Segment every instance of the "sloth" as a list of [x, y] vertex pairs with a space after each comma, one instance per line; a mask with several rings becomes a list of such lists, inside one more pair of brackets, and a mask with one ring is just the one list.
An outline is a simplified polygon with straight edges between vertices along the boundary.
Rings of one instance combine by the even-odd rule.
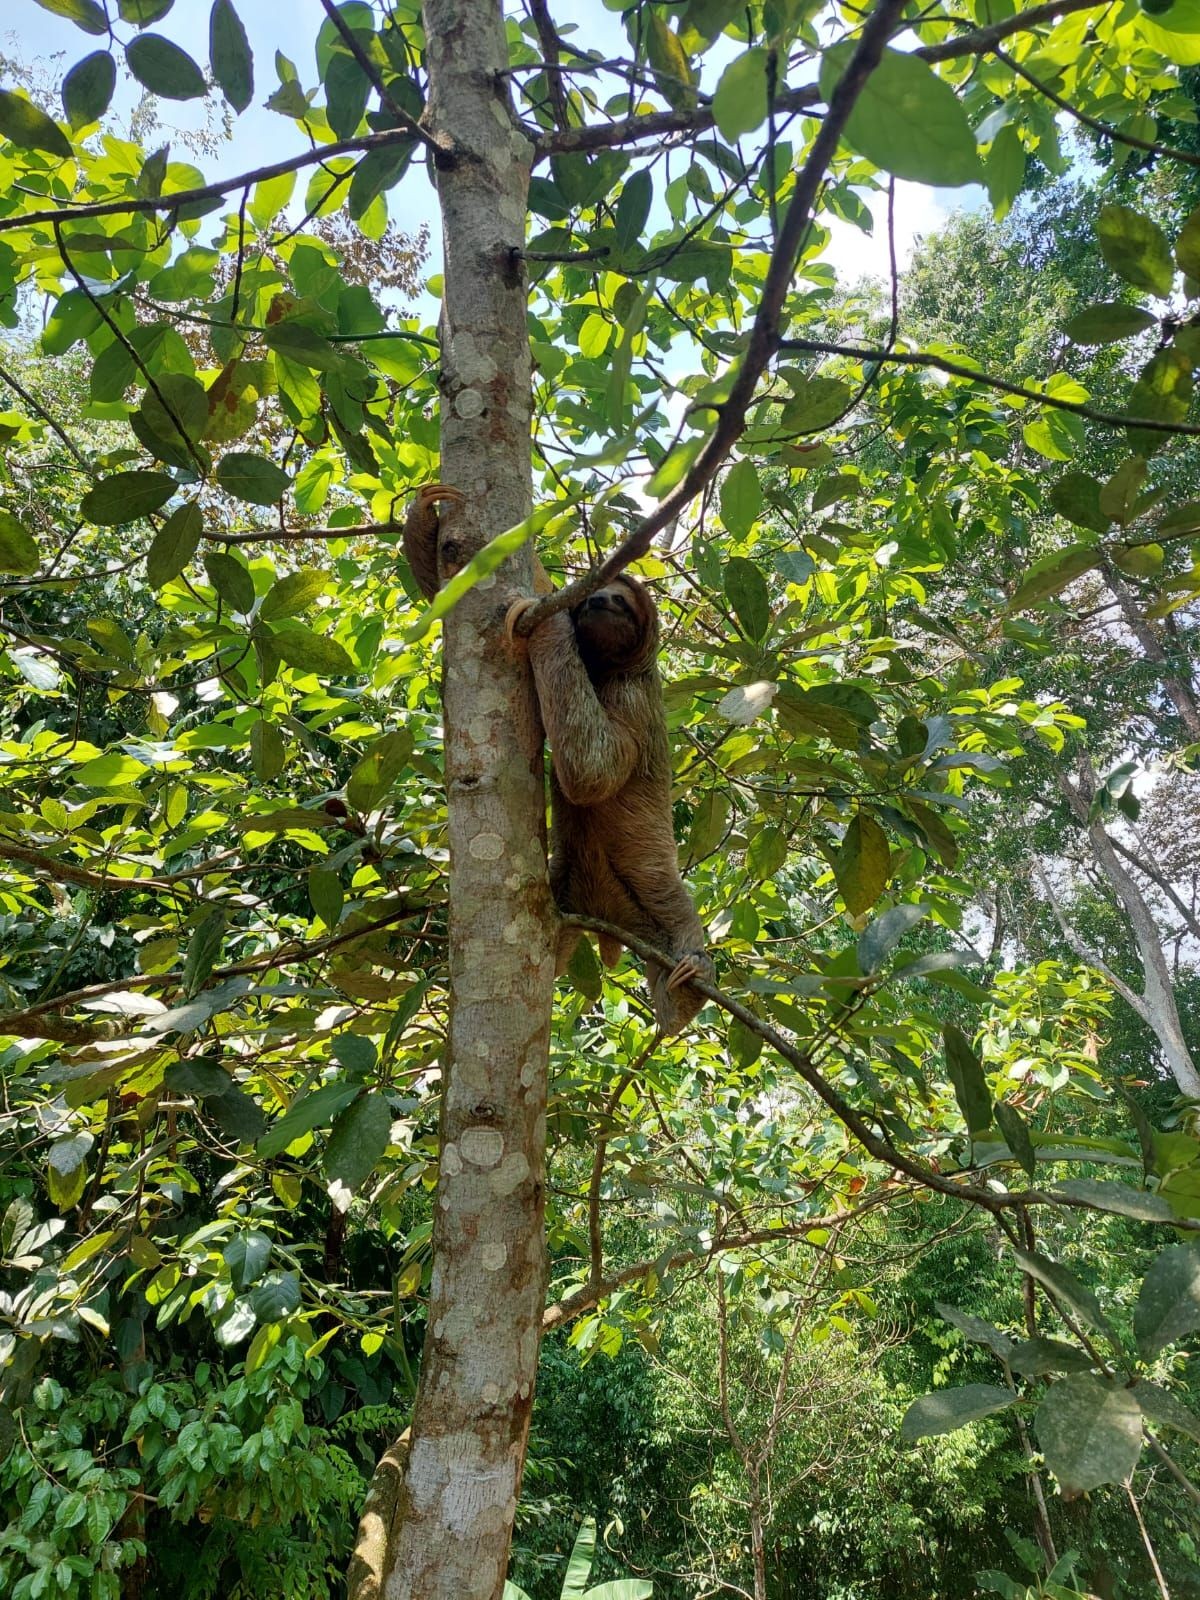
[[[608, 921], [671, 957], [672, 967], [647, 959], [646, 974], [656, 1023], [665, 1037], [681, 1032], [705, 1002], [689, 980], [713, 981], [715, 971], [705, 949], [705, 931], [679, 874], [671, 808], [671, 763], [657, 660], [660, 624], [652, 595], [637, 579], [624, 572], [569, 612], [555, 613], [533, 630], [526, 643], [551, 754], [551, 889], [560, 914]], [[404, 545], [413, 573], [428, 598], [438, 587], [437, 501], [462, 499], [456, 490], [429, 484], [415, 496], [404, 526]], [[583, 932], [567, 925], [559, 932], [557, 972], [566, 969]], [[599, 935], [600, 958], [608, 968], [618, 963], [623, 945], [614, 934]], [[522, 612], [537, 602], [528, 598], [513, 602], [505, 618], [509, 639]], [[534, 588], [546, 593], [551, 585], [539, 567]]]

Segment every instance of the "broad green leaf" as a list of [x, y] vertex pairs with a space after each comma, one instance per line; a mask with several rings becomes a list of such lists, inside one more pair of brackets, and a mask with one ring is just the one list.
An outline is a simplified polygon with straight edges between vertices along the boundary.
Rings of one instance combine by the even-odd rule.
[[756, 830], [751, 837], [746, 854], [747, 867], [752, 877], [759, 882], [771, 880], [786, 862], [788, 851], [787, 837], [783, 830], [773, 824]]
[[[1157, 353], [1144, 367], [1126, 402], [1125, 412], [1132, 417], [1173, 424], [1185, 421], [1192, 399], [1193, 379], [1191, 362], [1178, 349], [1172, 346]], [[1131, 450], [1148, 457], [1170, 441], [1170, 433], [1129, 426], [1128, 435]]]
[[255, 590], [252, 576], [244, 564], [225, 550], [208, 551], [203, 559], [209, 581], [222, 601], [239, 613], [246, 614], [252, 610], [255, 602]]
[[173, 511], [155, 535], [147, 554], [147, 578], [152, 588], [159, 589], [181, 573], [195, 555], [203, 535], [203, 519], [199, 504], [190, 502]]
[[1004, 1362], [1009, 1362], [1015, 1348], [1014, 1342], [1010, 1337], [988, 1322], [949, 1304], [935, 1301], [935, 1309], [941, 1317], [955, 1327], [969, 1340], [987, 1347]]
[[263, 782], [269, 782], [281, 772], [286, 760], [286, 744], [278, 728], [263, 717], [251, 728], [250, 739], [251, 762], [256, 776]]
[[232, 452], [223, 456], [216, 469], [217, 482], [228, 493], [241, 500], [260, 505], [271, 505], [277, 502], [286, 490], [290, 481], [288, 474], [267, 457], [251, 452]]
[[315, 914], [329, 930], [335, 929], [339, 923], [344, 902], [343, 890], [338, 873], [317, 867], [310, 870], [307, 880], [309, 900]]
[[369, 1177], [386, 1150], [389, 1140], [392, 1118], [387, 1099], [380, 1093], [368, 1093], [355, 1101], [336, 1118], [326, 1149], [323, 1164], [335, 1206], [345, 1210], [351, 1197]]
[[1066, 461], [1076, 460], [1085, 438], [1082, 419], [1063, 410], [1048, 408], [1034, 421], [1025, 425], [1022, 430], [1022, 437], [1028, 446], [1046, 459]]
[[1200, 1443], [1200, 1417], [1177, 1398], [1175, 1394], [1148, 1380], [1141, 1380], [1133, 1385], [1131, 1391], [1144, 1416], [1159, 1425], [1170, 1427]]
[[674, 110], [683, 111], [691, 109], [695, 103], [695, 73], [679, 38], [659, 11], [651, 9], [645, 15], [645, 42], [647, 55], [655, 76], [656, 86]]
[[781, 426], [786, 434], [794, 436], [810, 434], [831, 426], [843, 416], [851, 401], [853, 392], [849, 385], [837, 379], [817, 377], [793, 385], [794, 391], [793, 398], [786, 403], [782, 411]]
[[1142, 1358], [1148, 1362], [1173, 1343], [1200, 1328], [1200, 1244], [1179, 1244], [1164, 1250], [1149, 1269], [1143, 1281], [1134, 1314], [1134, 1335]]
[[764, 47], [754, 46], [735, 58], [724, 70], [714, 93], [712, 107], [717, 127], [723, 138], [732, 143], [760, 126], [766, 119], [768, 112], [768, 83], [767, 76], [770, 53]]
[[289, 622], [286, 626], [273, 631], [271, 635], [272, 642], [281, 659], [295, 670], [315, 673], [321, 676], [353, 676], [360, 670], [341, 644], [327, 635], [321, 634], [299, 623]]
[[1010, 121], [999, 129], [984, 164], [985, 179], [994, 217], [997, 222], [1002, 222], [1023, 187], [1027, 164], [1027, 154], [1016, 125]]
[[643, 168], [633, 174], [625, 183], [616, 204], [614, 222], [619, 250], [626, 251], [636, 245], [647, 222], [653, 197], [653, 181], [650, 171]]
[[371, 89], [369, 81], [355, 58], [342, 48], [331, 57], [323, 77], [326, 94], [329, 125], [338, 140], [351, 139], [357, 131], [365, 113]]
[[108, 32], [109, 24], [103, 7], [94, 0], [36, 0], [37, 4], [47, 12], [63, 17], [73, 22], [83, 31], [93, 36], [102, 36]]
[[1166, 552], [1162, 545], [1152, 542], [1115, 547], [1110, 552], [1113, 563], [1120, 571], [1137, 578], [1150, 578], [1156, 576], [1164, 565]]
[[1037, 1412], [1034, 1430], [1047, 1464], [1067, 1494], [1082, 1493], [1108, 1483], [1123, 1483], [1130, 1477], [1142, 1452], [1142, 1412], [1129, 1390], [1086, 1373], [1064, 1378], [1050, 1386]]
[[272, 1251], [272, 1241], [267, 1234], [258, 1229], [250, 1229], [235, 1235], [224, 1247], [222, 1253], [225, 1262], [229, 1269], [233, 1287], [239, 1291], [249, 1288], [260, 1278], [265, 1270]]
[[277, 1321], [289, 1316], [299, 1309], [301, 1302], [299, 1275], [295, 1271], [270, 1273], [250, 1295], [250, 1304], [257, 1319], [262, 1322]]
[[285, 172], [259, 181], [253, 188], [247, 210], [250, 218], [260, 230], [266, 228], [288, 205], [295, 187], [296, 177], [295, 172]]
[[1152, 314], [1138, 307], [1121, 302], [1107, 302], [1096, 304], [1077, 314], [1064, 325], [1064, 330], [1073, 341], [1085, 345], [1097, 345], [1123, 340], [1157, 325]]
[[356, 810], [365, 813], [375, 809], [387, 795], [412, 754], [413, 744], [412, 735], [406, 730], [397, 730], [378, 739], [356, 764], [346, 784], [347, 799]]
[[1102, 514], [1122, 524], [1128, 523], [1137, 513], [1138, 498], [1146, 477], [1147, 465], [1144, 457], [1134, 455], [1126, 458], [1101, 488], [1099, 496], [1099, 509]]
[[[944, 188], [982, 181], [983, 173], [974, 136], [962, 104], [951, 85], [938, 77], [927, 64], [904, 52], [886, 48], [877, 69], [871, 74], [851, 113], [843, 134], [844, 142], [886, 172], [917, 182]], [[819, 82], [827, 102], [857, 46], [848, 41], [823, 52]]]
[[[227, 919], [224, 910], [216, 909], [207, 913], [191, 932], [184, 964], [181, 987], [185, 996], [190, 999], [208, 982], [222, 947]], [[219, 1005], [225, 997], [212, 990], [209, 995], [210, 1002]]]
[[835, 858], [833, 870], [838, 889], [849, 913], [856, 916], [865, 913], [875, 903], [886, 886], [890, 873], [890, 850], [884, 830], [872, 816], [860, 811], [849, 824]]
[[81, 1197], [87, 1180], [86, 1157], [94, 1141], [91, 1132], [79, 1131], [72, 1135], [55, 1140], [49, 1147], [47, 1177], [51, 1201], [61, 1212], [71, 1209]]
[[1060, 592], [1083, 573], [1096, 566], [1103, 552], [1095, 545], [1075, 544], [1043, 557], [1030, 568], [1008, 603], [1007, 612], [1014, 613], [1030, 608]]
[[1015, 1345], [1009, 1364], [1013, 1373], [1027, 1377], [1039, 1377], [1054, 1373], [1071, 1373], [1091, 1370], [1093, 1359], [1085, 1352], [1067, 1343], [1050, 1338], [1036, 1337], [1021, 1341]]
[[101, 480], [82, 498], [79, 511], [83, 518], [99, 526], [119, 525], [139, 519], [160, 509], [179, 487], [173, 478], [161, 472], [139, 470], [119, 474]]
[[350, 184], [347, 199], [347, 210], [352, 220], [361, 224], [377, 199], [395, 186], [407, 170], [416, 148], [416, 141], [412, 138], [368, 152], [357, 164]]
[[266, 622], [295, 615], [309, 608], [328, 588], [329, 579], [326, 573], [314, 568], [302, 568], [277, 580], [264, 598], [258, 615]]
[[1049, 501], [1053, 508], [1072, 523], [1102, 534], [1109, 528], [1111, 519], [1101, 508], [1101, 484], [1088, 474], [1078, 471], [1070, 471], [1054, 483], [1049, 490]]
[[966, 1425], [1008, 1408], [1018, 1398], [1013, 1392], [988, 1384], [979, 1383], [938, 1391], [919, 1398], [908, 1407], [901, 1424], [900, 1434], [902, 1442], [910, 1444], [922, 1438], [953, 1432]]
[[258, 1141], [258, 1153], [266, 1159], [280, 1154], [297, 1139], [319, 1127], [326, 1125], [360, 1093], [360, 1087], [357, 1083], [334, 1082], [325, 1084], [310, 1093], [299, 1098], [269, 1129]]
[[1176, 1218], [1172, 1207], [1158, 1194], [1134, 1188], [1125, 1184], [1100, 1180], [1080, 1178], [1065, 1180], [1055, 1185], [1051, 1192], [1084, 1201], [1098, 1210], [1147, 1222], [1171, 1222]]
[[872, 921], [858, 938], [857, 955], [860, 972], [870, 974], [879, 971], [890, 954], [903, 938], [929, 914], [931, 907], [928, 903], [906, 903], [890, 908]]
[[71, 346], [100, 327], [103, 319], [100, 310], [90, 297], [79, 289], [71, 289], [59, 297], [42, 333], [41, 344], [43, 353], [50, 355], [63, 355]]
[[596, 1538], [596, 1523], [594, 1517], [586, 1516], [581, 1524], [573, 1544], [561, 1590], [559, 1600], [580, 1600], [585, 1593], [595, 1552]]
[[19, 148], [39, 150], [64, 160], [72, 160], [73, 152], [70, 142], [55, 122], [28, 99], [10, 90], [0, 88], [0, 134]]
[[1034, 1177], [1036, 1170], [1036, 1155], [1025, 1119], [1016, 1107], [1005, 1101], [997, 1101], [993, 1108], [994, 1118], [1012, 1154], [1029, 1177]]
[[769, 628], [771, 617], [769, 593], [765, 579], [756, 565], [746, 557], [734, 556], [726, 563], [724, 574], [724, 587], [727, 598], [740, 624], [750, 639], [761, 640]]
[[762, 512], [763, 498], [757, 471], [752, 461], [742, 460], [732, 467], [722, 481], [720, 492], [721, 518], [728, 530], [739, 538], [747, 535]]
[[594, 311], [586, 317], [580, 328], [579, 341], [579, 348], [581, 355], [588, 359], [596, 359], [601, 356], [610, 343], [614, 330], [614, 325], [609, 319]]
[[139, 28], [143, 28], [161, 19], [172, 9], [175, 0], [117, 0], [118, 10], [122, 20], [132, 23]]
[[981, 1060], [967, 1036], [952, 1022], [943, 1026], [943, 1044], [947, 1068], [957, 1101], [969, 1131], [973, 1135], [983, 1132], [992, 1124], [992, 1099]]
[[1092, 1327], [1104, 1333], [1116, 1347], [1119, 1342], [1094, 1293], [1080, 1282], [1069, 1270], [1039, 1253], [1015, 1249], [1014, 1256], [1021, 1269], [1049, 1289], [1051, 1293]]
[[111, 102], [116, 80], [116, 68], [113, 56], [106, 50], [99, 50], [88, 55], [74, 65], [63, 79], [61, 94], [66, 118], [74, 131], [99, 120]]
[[177, 45], [161, 35], [142, 33], [125, 46], [126, 59], [133, 76], [151, 92], [170, 99], [183, 100], [205, 96], [207, 90], [204, 75], [193, 59]]
[[263, 334], [266, 345], [291, 360], [316, 371], [334, 371], [343, 361], [337, 349], [326, 339], [312, 329], [297, 322], [283, 321], [268, 327]]
[[1105, 261], [1114, 272], [1137, 287], [1149, 290], [1161, 298], [1170, 293], [1174, 272], [1170, 245], [1162, 229], [1148, 217], [1128, 206], [1110, 203], [1101, 207], [1096, 226], [1100, 249]]
[[74, 781], [88, 787], [105, 788], [115, 788], [124, 787], [137, 781], [149, 770], [145, 764], [133, 757], [122, 755], [118, 752], [110, 752], [94, 758], [76, 768], [73, 774]]
[[694, 811], [688, 838], [688, 855], [692, 862], [703, 860], [715, 851], [724, 837], [728, 824], [730, 808], [729, 795], [720, 789], [710, 789], [704, 795]]
[[215, 0], [210, 15], [210, 60], [214, 77], [226, 100], [235, 112], [242, 113], [252, 101], [254, 85], [253, 56], [244, 27], [230, 0]]
[[7, 510], [0, 509], [0, 572], [22, 575], [34, 574], [39, 568], [39, 555], [37, 545], [33, 537], [17, 517]]

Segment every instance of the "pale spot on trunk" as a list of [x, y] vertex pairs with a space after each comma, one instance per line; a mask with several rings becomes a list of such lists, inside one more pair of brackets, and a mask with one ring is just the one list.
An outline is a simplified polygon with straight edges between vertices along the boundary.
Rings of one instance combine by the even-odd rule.
[[480, 833], [469, 842], [469, 853], [474, 859], [482, 861], [496, 861], [503, 857], [505, 848], [503, 840], [498, 835], [490, 833]]
[[441, 1158], [441, 1169], [448, 1176], [455, 1176], [462, 1172], [462, 1162], [458, 1149], [454, 1143], [446, 1143]]
[[486, 1270], [494, 1272], [503, 1267], [507, 1261], [508, 1253], [506, 1245], [502, 1242], [497, 1242], [483, 1246], [482, 1258], [483, 1264]]
[[491, 1168], [497, 1166], [504, 1154], [504, 1136], [496, 1129], [475, 1127], [464, 1130], [459, 1142], [462, 1156], [474, 1165], [483, 1168]]
[[529, 1177], [530, 1167], [527, 1157], [520, 1152], [513, 1152], [508, 1155], [488, 1179], [488, 1186], [495, 1195], [500, 1196], [511, 1194]]
[[458, 415], [465, 419], [479, 418], [485, 407], [484, 397], [476, 390], [468, 388], [463, 390], [455, 397], [454, 408]]

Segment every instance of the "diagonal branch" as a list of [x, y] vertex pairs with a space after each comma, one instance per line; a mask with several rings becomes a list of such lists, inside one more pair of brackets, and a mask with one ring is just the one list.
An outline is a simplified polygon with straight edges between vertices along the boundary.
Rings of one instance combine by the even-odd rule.
[[364, 48], [340, 10], [329, 0], [321, 0], [322, 8], [365, 75], [378, 94], [381, 104], [400, 126], [427, 148], [436, 160], [444, 164], [452, 154], [397, 102], [386, 85], [381, 71]]
[[719, 407], [717, 424], [682, 480], [595, 570], [530, 607], [519, 619], [515, 631], [525, 637], [546, 617], [577, 604], [647, 552], [655, 536], [672, 522], [711, 481], [745, 427], [747, 413], [759, 380], [781, 345], [785, 301], [799, 252], [810, 227], [817, 195], [852, 110], [879, 61], [903, 10], [904, 0], [880, 0], [865, 25], [849, 63], [829, 99], [829, 109], [798, 175], [763, 284], [759, 308], [744, 357], [726, 399]]

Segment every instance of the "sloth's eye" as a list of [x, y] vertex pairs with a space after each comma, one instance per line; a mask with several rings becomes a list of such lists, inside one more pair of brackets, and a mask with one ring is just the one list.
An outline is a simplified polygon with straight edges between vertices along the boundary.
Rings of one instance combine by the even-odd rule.
[[614, 605], [627, 614], [632, 615], [632, 610], [627, 600], [619, 593], [614, 593], [612, 597]]

